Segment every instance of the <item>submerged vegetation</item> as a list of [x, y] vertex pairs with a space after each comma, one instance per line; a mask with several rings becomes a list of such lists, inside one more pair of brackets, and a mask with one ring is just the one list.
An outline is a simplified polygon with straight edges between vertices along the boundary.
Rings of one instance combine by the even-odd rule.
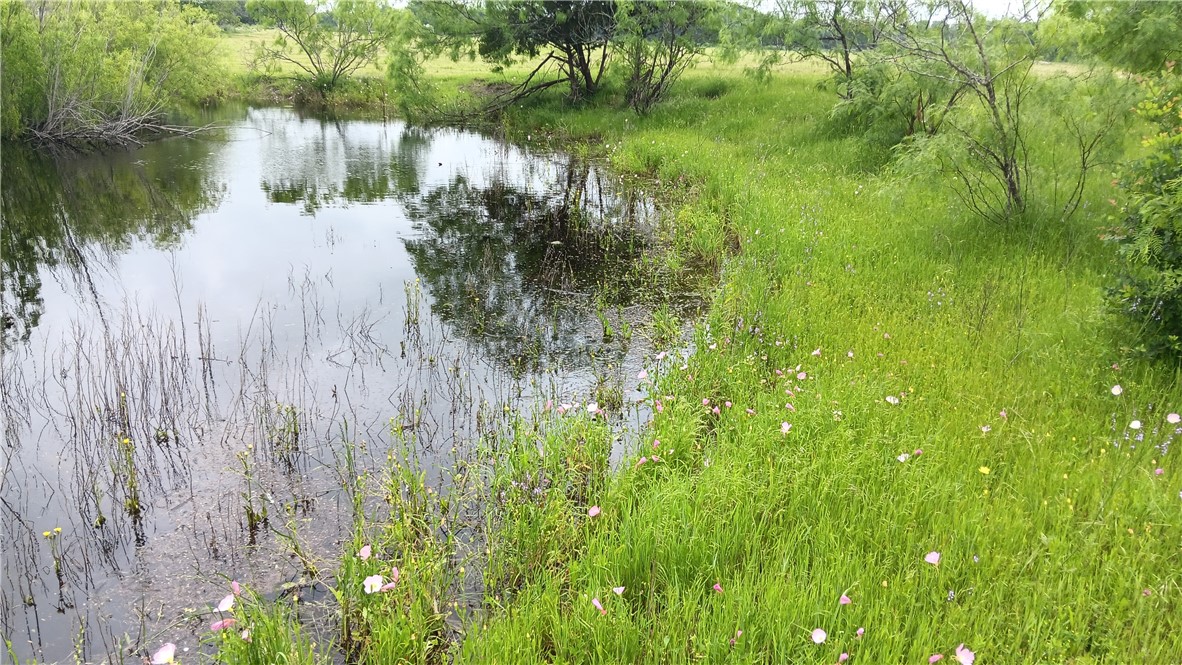
[[[603, 345], [647, 337], [653, 348], [626, 387], [603, 375], [578, 401], [539, 394], [531, 413], [454, 397], [476, 413], [470, 448], [452, 447], [445, 466], [429, 469], [408, 436], [420, 422], [413, 404], [389, 422], [381, 470], [358, 470], [367, 443], [343, 425], [333, 454], [353, 522], [337, 561], [316, 561], [302, 550], [295, 519], [267, 512], [243, 452], [245, 529], [280, 532], [304, 574], [277, 593], [232, 583], [229, 596], [206, 608], [208, 645], [220, 662], [375, 663], [863, 662], [1168, 663], [1182, 653], [1178, 513], [1182, 505], [1182, 470], [1172, 443], [1182, 432], [1182, 297], [1179, 186], [1182, 145], [1174, 6], [1163, 3], [1062, 3], [1051, 17], [987, 18], [958, 0], [925, 5], [842, 2], [784, 2], [765, 15], [720, 3], [412, 3], [407, 9], [369, 8], [390, 30], [380, 96], [425, 119], [478, 116], [511, 140], [557, 144], [598, 158], [657, 192], [670, 234], [666, 256], [649, 256], [630, 230], [589, 227], [574, 213], [595, 208], [588, 173], [571, 162], [557, 196], [539, 197], [500, 182], [481, 189], [460, 175], [436, 184], [407, 211], [422, 233], [406, 245], [424, 280], [407, 285], [406, 337], [414, 340], [424, 285], [440, 318], [470, 335], [517, 374], [544, 361], [541, 339], [567, 334], [548, 305], [556, 295], [592, 299]], [[292, 63], [286, 41], [272, 41], [271, 61], [288, 60], [328, 105], [357, 89], [356, 71], [383, 62], [371, 45]], [[267, 417], [267, 444], [293, 457], [309, 438], [295, 406], [276, 406]], [[314, 18], [282, 38], [331, 50], [349, 21]], [[127, 489], [126, 513], [139, 513], [135, 444], [129, 437], [112, 463]], [[709, 293], [707, 312], [684, 337], [677, 302], [680, 290]], [[630, 320], [614, 288], [657, 293], [651, 321]], [[1111, 34], [1125, 13], [1157, 28], [1124, 45]], [[361, 195], [397, 195], [402, 176], [379, 171]], [[607, 255], [644, 265], [628, 280], [597, 272]], [[246, 10], [299, 12], [329, 5], [251, 2]], [[1040, 61], [1052, 45], [1077, 59], [1057, 70]], [[152, 645], [152, 663], [180, 662], [175, 644]], [[334, 195], [298, 188], [310, 213]], [[496, 238], [480, 236], [478, 224], [505, 224]], [[271, 200], [293, 202], [291, 191], [268, 187]], [[483, 59], [459, 66], [445, 55]]]

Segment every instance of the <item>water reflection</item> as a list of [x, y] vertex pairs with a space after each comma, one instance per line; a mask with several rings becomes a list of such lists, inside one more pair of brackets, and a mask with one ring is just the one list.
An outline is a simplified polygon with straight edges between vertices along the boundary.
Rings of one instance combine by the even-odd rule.
[[[496, 431], [498, 414], [551, 396], [587, 397], [608, 370], [634, 376], [643, 348], [618, 332], [640, 283], [635, 267], [649, 251], [652, 207], [582, 160], [531, 152], [469, 133], [376, 123], [319, 121], [276, 109], [250, 110], [217, 139], [168, 141], [132, 152], [54, 160], [5, 149], [3, 193], [4, 342], [2, 394], [6, 453], [0, 488], [0, 525], [6, 535], [0, 627], [21, 659], [135, 661], [158, 636], [196, 648], [203, 619], [183, 610], [218, 598], [227, 575], [267, 591], [298, 578], [302, 571], [288, 550], [294, 537], [329, 569], [352, 522], [342, 480], [379, 468], [394, 448], [418, 451], [434, 484], [445, 480], [434, 463]], [[352, 452], [348, 474], [339, 466], [347, 445]]]
[[341, 123], [322, 122], [317, 131], [294, 133], [282, 124], [269, 119], [264, 122], [269, 131], [268, 154], [264, 155], [264, 170], [261, 186], [270, 201], [277, 203], [298, 204], [307, 215], [315, 215], [320, 208], [345, 203], [373, 203], [399, 195], [417, 196], [421, 186], [419, 174], [431, 141], [431, 131], [402, 125], [395, 141], [374, 141], [351, 134]]
[[636, 269], [647, 247], [647, 210], [635, 196], [614, 197], [587, 162], [571, 157], [556, 164], [555, 174], [542, 189], [529, 189], [499, 177], [482, 187], [462, 174], [406, 202], [406, 209], [420, 235], [405, 241], [410, 257], [433, 298], [433, 312], [486, 354], [520, 370], [579, 356], [595, 334], [586, 330], [586, 310], [629, 304], [640, 280]]
[[[5, 145], [3, 153], [4, 174], [0, 197], [0, 257], [3, 269], [2, 307], [4, 348], [16, 341], [26, 341], [42, 314], [42, 271], [64, 266], [83, 278], [90, 269], [87, 263], [101, 263], [103, 255], [126, 250], [134, 240], [144, 240], [163, 248], [175, 245], [192, 226], [194, 216], [217, 205], [222, 189], [211, 177], [208, 145], [197, 141], [170, 141], [166, 147], [157, 144], [137, 153], [114, 153], [101, 156], [53, 156], [37, 153], [16, 145]], [[167, 151], [167, 160], [154, 156]]]

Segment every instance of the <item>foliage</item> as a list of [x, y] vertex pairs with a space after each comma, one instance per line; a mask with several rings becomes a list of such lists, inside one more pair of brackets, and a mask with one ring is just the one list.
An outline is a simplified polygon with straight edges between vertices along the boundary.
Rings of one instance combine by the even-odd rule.
[[848, 83], [848, 96], [841, 97], [830, 113], [830, 126], [848, 133], [860, 133], [872, 146], [892, 148], [910, 137], [933, 136], [938, 133], [945, 119], [966, 90], [944, 76], [926, 74], [937, 69], [925, 63], [910, 61], [904, 66], [896, 51], [884, 45], [874, 55], [863, 55], [864, 62]]
[[1060, 6], [1052, 5], [1052, 13], [1038, 21], [1035, 43], [1039, 60], [1053, 62], [1063, 62], [1086, 63], [1089, 59], [1088, 49], [1085, 45], [1084, 34], [1092, 27], [1086, 22], [1074, 18], [1067, 12], [1062, 11]]
[[1134, 72], [1156, 72], [1165, 68], [1167, 62], [1182, 57], [1182, 3], [1150, 0], [1063, 0], [1054, 7], [1082, 23], [1077, 39], [1084, 49], [1119, 68]]
[[793, 44], [803, 57], [823, 60], [832, 72], [840, 95], [843, 99], [851, 99], [856, 92], [854, 67], [860, 52], [872, 51], [878, 47], [885, 31], [905, 21], [906, 5], [898, 0], [781, 0], [781, 14], [796, 17], [792, 24]]
[[[386, 74], [394, 95], [394, 103], [404, 118], [413, 121], [421, 114], [429, 112], [437, 107], [434, 86], [425, 74], [424, 65], [428, 58], [439, 55], [438, 49], [434, 43], [433, 34], [414, 9], [421, 5], [413, 4], [411, 10], [399, 12], [392, 30], [392, 35], [387, 48]], [[437, 3], [427, 3], [431, 6]]]
[[485, 4], [484, 21], [479, 39], [479, 53], [492, 62], [508, 62], [515, 56], [536, 57], [543, 51], [550, 50], [546, 58], [555, 62], [568, 84], [571, 99], [579, 99], [593, 95], [598, 89], [608, 60], [609, 46], [616, 27], [615, 3], [611, 0], [537, 0], [530, 2], [515, 2], [507, 0], [490, 0]]
[[182, 4], [191, 4], [201, 8], [212, 15], [216, 24], [224, 30], [235, 28], [244, 25], [251, 25], [257, 22], [249, 13], [246, 8], [247, 0], [181, 0]]
[[529, 69], [521, 76], [486, 86], [481, 113], [502, 111], [520, 99], [565, 84], [569, 100], [585, 100], [600, 92], [610, 58], [622, 52], [627, 103], [644, 115], [706, 48], [719, 40], [716, 3], [681, 0], [618, 3], [606, 0], [563, 2], [550, 1], [512, 2], [491, 1], [480, 4], [461, 2], [412, 2], [408, 8], [416, 20], [404, 22], [392, 46], [388, 71], [403, 113], [444, 115], [422, 65], [432, 57], [448, 56], [454, 61], [479, 58], [493, 66], [493, 73], [504, 74], [508, 68], [528, 62]]
[[[414, 48], [431, 55], [448, 54], [454, 61], [462, 55], [479, 56], [500, 70], [522, 60], [542, 58], [523, 80], [496, 95], [489, 101], [487, 110], [500, 110], [525, 97], [564, 83], [568, 86], [570, 98], [576, 100], [591, 97], [598, 91], [609, 59], [609, 47], [616, 28], [615, 0], [532, 0], [526, 1], [492, 0], [476, 5], [458, 0], [446, 2], [414, 2], [410, 9], [425, 27], [417, 33]], [[403, 76], [392, 69], [391, 74], [402, 79], [404, 89], [412, 80], [413, 67], [404, 66], [409, 60], [404, 56], [400, 59]], [[549, 78], [542, 73], [557, 69], [558, 78]]]
[[401, 24], [398, 11], [378, 3], [366, 0], [250, 0], [246, 9], [264, 25], [278, 30], [279, 34], [274, 41], [259, 43], [259, 62], [265, 67], [273, 67], [278, 63], [289, 63], [301, 70], [322, 99], [337, 88], [341, 81], [377, 59], [388, 42], [397, 35]]
[[667, 94], [669, 88], [705, 49], [706, 44], [698, 40], [700, 30], [713, 16], [716, 10], [713, 4], [700, 0], [653, 0], [644, 2], [621, 2], [617, 8], [617, 38], [624, 55], [627, 76], [625, 93], [628, 104], [639, 114], [644, 114]]
[[0, 11], [4, 29], [3, 58], [5, 65], [3, 109], [3, 127], [6, 137], [28, 132], [44, 139], [74, 142], [117, 142], [133, 140], [137, 130], [155, 128], [165, 111], [209, 95], [218, 86], [218, 68], [209, 66], [216, 30], [205, 11], [170, 0], [136, 3], [95, 0], [44, 5], [36, 18], [26, 4], [8, 0]]
[[890, 37], [900, 52], [899, 68], [920, 77], [936, 79], [954, 85], [953, 97], [960, 96], [968, 100], [941, 121], [950, 131], [939, 138], [919, 144], [938, 153], [944, 169], [954, 176], [954, 190], [963, 204], [977, 216], [1001, 224], [1023, 213], [1027, 205], [1028, 175], [1028, 155], [1025, 104], [1031, 92], [1033, 56], [1030, 40], [1012, 21], [988, 22], [963, 0], [951, 0], [933, 5], [931, 14], [942, 19], [938, 27], [930, 31], [912, 21]]
[[0, 65], [2, 73], [0, 77], [0, 136], [9, 137], [19, 134], [26, 124], [44, 116], [45, 97], [42, 91], [45, 65], [40, 50], [37, 21], [25, 3], [17, 0], [7, 0], [0, 4]]
[[1182, 77], [1169, 71], [1142, 81], [1146, 97], [1137, 107], [1138, 115], [1155, 126], [1158, 132], [1143, 141], [1150, 153], [1140, 160], [1127, 165], [1119, 181], [1124, 197], [1115, 226], [1107, 237], [1116, 244], [1123, 263], [1119, 284], [1109, 292], [1114, 304], [1139, 327], [1137, 342], [1141, 350], [1152, 355], [1163, 354], [1182, 355], [1182, 100]]

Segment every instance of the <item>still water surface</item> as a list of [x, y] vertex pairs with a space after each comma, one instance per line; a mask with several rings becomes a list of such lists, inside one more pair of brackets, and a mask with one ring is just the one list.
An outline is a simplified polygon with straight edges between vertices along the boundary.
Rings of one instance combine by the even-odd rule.
[[[53, 159], [6, 148], [3, 159], [3, 412], [4, 420], [2, 629], [19, 658], [128, 662], [164, 640], [199, 650], [202, 620], [191, 612], [217, 601], [231, 577], [271, 591], [298, 575], [298, 566], [272, 530], [295, 528], [308, 550], [331, 561], [351, 529], [340, 464], [346, 440], [359, 445], [362, 468], [378, 468], [399, 436], [422, 456], [433, 483], [446, 459], [496, 432], [499, 413], [536, 407], [546, 399], [587, 401], [597, 383], [619, 384], [628, 404], [644, 350], [638, 338], [603, 337], [604, 319], [619, 331], [640, 316], [633, 268], [651, 252], [655, 217], [652, 205], [585, 160], [523, 148], [464, 131], [416, 129], [402, 124], [308, 119], [284, 109], [251, 109], [213, 137], [162, 141], [131, 152]], [[617, 415], [633, 425], [643, 413]]]

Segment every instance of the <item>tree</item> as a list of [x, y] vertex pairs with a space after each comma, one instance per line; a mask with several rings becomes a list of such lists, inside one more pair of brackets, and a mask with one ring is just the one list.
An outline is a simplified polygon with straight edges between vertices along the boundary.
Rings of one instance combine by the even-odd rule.
[[413, 42], [402, 41], [394, 47], [399, 52], [391, 66], [391, 74], [401, 90], [418, 85], [414, 60], [429, 55], [448, 54], [454, 59], [464, 55], [481, 58], [502, 68], [523, 59], [541, 58], [531, 72], [519, 83], [495, 95], [486, 103], [485, 112], [495, 112], [525, 97], [561, 84], [567, 84], [571, 99], [584, 99], [598, 92], [609, 58], [609, 47], [616, 30], [616, 6], [614, 0], [533, 0], [518, 2], [506, 0], [486, 0], [482, 5], [454, 0], [447, 2], [413, 2], [409, 7], [421, 24], [421, 29], [405, 32], [413, 35]]
[[668, 89], [705, 49], [706, 44], [695, 34], [714, 13], [715, 5], [701, 0], [650, 0], [643, 2], [620, 2], [617, 11], [618, 20], [617, 39], [622, 48], [627, 68], [626, 96], [628, 104], [639, 114], [644, 114], [667, 93]]
[[1182, 357], [1182, 77], [1173, 69], [1142, 80], [1145, 98], [1138, 106], [1138, 116], [1155, 126], [1156, 132], [1144, 141], [1149, 153], [1142, 159], [1126, 166], [1118, 183], [1125, 195], [1114, 226], [1105, 238], [1116, 244], [1123, 263], [1118, 283], [1108, 294], [1115, 307], [1137, 325], [1136, 338], [1140, 350], [1150, 355], [1167, 354]]
[[246, 11], [246, 0], [181, 0], [182, 4], [191, 4], [201, 8], [210, 14], [218, 26], [225, 30], [234, 28], [244, 24], [250, 25], [257, 21]]
[[901, 23], [906, 8], [902, 0], [781, 0], [781, 14], [794, 17], [792, 43], [802, 57], [820, 59], [828, 65], [838, 85], [839, 94], [845, 99], [851, 99], [856, 88], [853, 84], [855, 75], [854, 66], [860, 52], [877, 48], [886, 29]]
[[531, 2], [514, 2], [510, 0], [490, 0], [485, 4], [484, 21], [479, 39], [479, 52], [486, 60], [508, 63], [516, 56], [533, 58], [548, 50], [535, 72], [542, 71], [547, 64], [556, 64], [569, 87], [571, 99], [579, 99], [591, 96], [597, 91], [608, 61], [609, 45], [615, 31], [615, 3], [611, 0], [535, 0]]
[[246, 9], [264, 25], [277, 29], [280, 34], [273, 42], [259, 44], [260, 61], [268, 65], [288, 63], [304, 73], [323, 98], [333, 91], [343, 80], [376, 60], [382, 54], [383, 48], [394, 35], [398, 26], [397, 12], [390, 7], [367, 0], [250, 0]]
[[776, 0], [770, 13], [752, 15], [739, 8], [728, 13], [738, 22], [724, 28], [724, 44], [745, 50], [756, 50], [761, 53], [758, 64], [749, 71], [759, 79], [766, 79], [775, 65], [790, 57], [821, 60], [829, 68], [837, 85], [838, 93], [844, 99], [851, 98], [856, 88], [853, 82], [862, 54], [874, 50], [881, 43], [884, 31], [900, 23], [907, 10], [906, 0]]
[[1001, 224], [1023, 212], [1026, 206], [1028, 159], [1023, 109], [1032, 88], [1033, 49], [1029, 39], [1004, 21], [989, 23], [964, 0], [948, 0], [933, 4], [934, 30], [912, 21], [902, 25], [888, 35], [900, 51], [899, 67], [918, 77], [933, 78], [952, 85], [957, 97], [965, 97], [975, 102], [975, 108], [943, 121], [955, 134], [942, 143], [956, 143], [944, 155], [943, 164], [956, 178], [956, 192], [967, 207], [982, 218]]
[[10, 0], [0, 4], [0, 65], [2, 72], [0, 79], [0, 135], [7, 137], [18, 135], [30, 124], [43, 116], [45, 99], [43, 93], [44, 63], [41, 57], [37, 21], [24, 3]]
[[1182, 3], [1146, 0], [1096, 1], [1065, 0], [1054, 7], [1083, 24], [1082, 39], [1084, 47], [1093, 54], [1117, 67], [1134, 72], [1159, 72], [1166, 68], [1166, 62], [1182, 58]]
[[1033, 196], [1050, 219], [1066, 220], [1079, 209], [1090, 174], [1114, 155], [1119, 146], [1117, 130], [1128, 121], [1129, 85], [1105, 70], [1047, 77], [1033, 76], [1036, 26], [1028, 17], [989, 20], [973, 11], [965, 0], [948, 0], [932, 5], [933, 13], [926, 23], [913, 22], [887, 34], [898, 51], [891, 59], [902, 73], [943, 85], [949, 101], [937, 113], [938, 133], [929, 132], [911, 142], [909, 154], [933, 157], [951, 178], [952, 188], [969, 211], [988, 221], [1005, 224], [1025, 214]]

